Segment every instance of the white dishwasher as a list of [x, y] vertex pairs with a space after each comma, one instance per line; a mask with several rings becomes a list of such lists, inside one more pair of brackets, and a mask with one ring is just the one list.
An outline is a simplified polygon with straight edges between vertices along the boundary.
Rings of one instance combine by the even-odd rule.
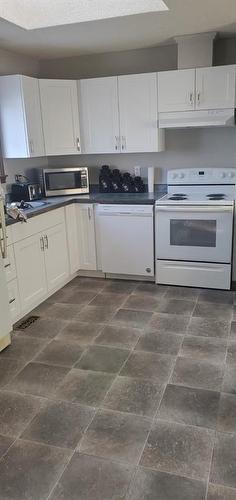
[[154, 236], [153, 209], [153, 205], [115, 205], [117, 204], [106, 205], [98, 204], [97, 211], [99, 226], [100, 253], [102, 272], [109, 273], [142, 276], [154, 276]]

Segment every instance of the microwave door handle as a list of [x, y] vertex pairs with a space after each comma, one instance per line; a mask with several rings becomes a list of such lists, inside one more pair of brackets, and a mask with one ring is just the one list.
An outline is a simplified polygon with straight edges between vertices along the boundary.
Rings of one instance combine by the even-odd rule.
[[230, 206], [226, 207], [227, 206], [217, 207], [212, 207], [208, 206], [202, 207], [194, 207], [188, 206], [182, 207], [156, 206], [156, 211], [159, 212], [159, 211], [164, 212], [175, 212], [173, 213], [180, 212], [185, 212], [202, 213], [202, 212], [206, 213], [210, 212], [215, 213], [220, 213], [225, 212], [232, 213], [234, 207]]

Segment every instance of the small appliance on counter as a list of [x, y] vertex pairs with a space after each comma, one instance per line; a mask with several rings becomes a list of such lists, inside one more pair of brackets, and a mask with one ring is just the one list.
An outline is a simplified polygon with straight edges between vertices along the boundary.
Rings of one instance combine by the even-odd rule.
[[99, 179], [99, 186], [100, 192], [107, 193], [138, 193], [145, 192], [145, 186], [143, 181], [141, 177], [137, 176], [131, 176], [131, 174], [127, 172], [122, 174], [118, 169], [111, 170], [109, 166], [105, 165], [101, 168]]
[[70, 195], [89, 194], [89, 188], [88, 167], [68, 167], [66, 168], [61, 168], [43, 169], [43, 180], [45, 195], [46, 197], [53, 196]]
[[41, 187], [39, 183], [31, 183], [28, 178], [23, 175], [16, 175], [15, 178], [16, 183], [12, 184], [11, 191], [12, 200], [17, 202], [23, 200], [27, 202], [38, 200], [42, 198], [42, 191]]

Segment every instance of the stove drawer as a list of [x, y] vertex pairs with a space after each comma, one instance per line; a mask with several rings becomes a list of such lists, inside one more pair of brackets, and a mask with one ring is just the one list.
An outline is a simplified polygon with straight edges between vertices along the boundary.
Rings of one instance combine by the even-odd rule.
[[157, 260], [156, 263], [156, 283], [161, 284], [208, 288], [221, 289], [230, 289], [231, 285], [231, 264], [218, 264], [177, 261]]

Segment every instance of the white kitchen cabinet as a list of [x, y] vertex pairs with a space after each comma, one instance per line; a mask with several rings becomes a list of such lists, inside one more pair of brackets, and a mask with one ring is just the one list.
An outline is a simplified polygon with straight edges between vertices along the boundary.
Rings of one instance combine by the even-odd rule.
[[158, 112], [165, 112], [186, 111], [194, 109], [195, 91], [195, 69], [185, 69], [183, 70], [179, 70], [159, 72], [158, 75]]
[[58, 288], [60, 284], [64, 284], [69, 275], [69, 264], [66, 235], [65, 224], [60, 224], [48, 229], [43, 237], [44, 239], [44, 250], [46, 271], [47, 285], [48, 291], [50, 292]]
[[97, 270], [96, 249], [95, 226], [94, 219], [94, 208], [92, 204], [77, 204], [77, 217], [78, 237], [79, 259], [79, 269], [84, 270]]
[[6, 278], [7, 282], [11, 281], [12, 279], [16, 278], [16, 270], [14, 252], [13, 245], [9, 245], [7, 248], [7, 256], [4, 260], [4, 265]]
[[46, 155], [67, 155], [80, 153], [80, 133], [79, 120], [78, 97], [76, 81], [70, 80], [39, 79], [41, 101], [43, 125]]
[[109, 77], [105, 78], [85, 79], [78, 81], [80, 111], [82, 152], [87, 154], [94, 153], [114, 153], [119, 152], [119, 123], [118, 100], [117, 77]]
[[0, 76], [0, 120], [1, 136], [3, 152], [4, 157], [9, 158], [16, 158], [39, 157], [45, 155], [44, 141], [43, 134], [39, 90], [39, 84], [37, 79], [21, 75]]
[[14, 279], [8, 283], [7, 286], [8, 290], [9, 306], [10, 310], [11, 318], [13, 322], [17, 320], [20, 314], [21, 309], [20, 304], [18, 285], [17, 279]]
[[30, 310], [46, 296], [47, 292], [47, 285], [45, 264], [43, 246], [43, 239], [41, 235], [37, 234], [24, 239], [14, 244], [15, 257], [20, 298], [21, 308], [22, 312]]
[[235, 73], [236, 65], [230, 65], [228, 66], [221, 66], [205, 68], [196, 68], [196, 109], [214, 109], [235, 108]]
[[120, 143], [122, 152], [143, 152], [160, 151], [164, 149], [163, 132], [157, 128], [158, 119], [157, 108], [157, 77], [156, 73], [147, 73], [145, 74], [127, 75], [118, 77], [119, 108], [120, 114]]
[[67, 240], [68, 246], [69, 260], [70, 274], [77, 272], [79, 268], [79, 255], [78, 238], [77, 215], [77, 204], [74, 203], [65, 207], [66, 226]]

